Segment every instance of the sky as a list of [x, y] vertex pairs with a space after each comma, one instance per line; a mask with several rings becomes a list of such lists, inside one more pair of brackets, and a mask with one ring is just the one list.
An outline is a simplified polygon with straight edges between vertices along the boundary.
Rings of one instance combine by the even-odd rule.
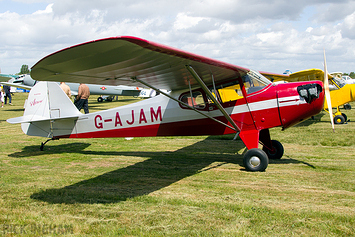
[[124, 35], [135, 36], [204, 56], [220, 60], [243, 67], [269, 72], [282, 73], [287, 69], [294, 72], [311, 68], [323, 68], [323, 50], [326, 54], [328, 72], [355, 72], [355, 0], [349, 0], [206, 0], [89, 0], [0, 0], [0, 65], [1, 73], [13, 74], [18, 73], [24, 64], [31, 67], [42, 58], [58, 50], [74, 45], [102, 38]]

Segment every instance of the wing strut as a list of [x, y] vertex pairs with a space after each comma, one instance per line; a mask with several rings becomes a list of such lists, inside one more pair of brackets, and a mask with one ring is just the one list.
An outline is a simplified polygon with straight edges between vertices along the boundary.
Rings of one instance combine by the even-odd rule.
[[240, 131], [240, 130], [236, 124], [230, 116], [212, 93], [211, 92], [203, 81], [196, 72], [190, 65], [186, 65], [187, 70], [191, 73], [191, 74], [208, 96], [215, 104], [217, 107], [228, 121], [229, 121], [234, 128], [235, 131]]
[[220, 98], [218, 93], [217, 92], [215, 85], [214, 77], [212, 73], [211, 74], [213, 84], [214, 94], [215, 92], [215, 96], [220, 102], [221, 100], [221, 98]]
[[229, 128], [237, 132], [240, 130], [236, 127], [232, 127], [225, 123], [206, 114], [189, 105], [186, 103], [182, 102], [182, 101], [175, 98], [166, 93], [151, 85], [135, 77], [130, 78], [135, 81], [139, 82], [144, 85], [158, 92], [175, 101], [187, 107], [204, 116]]

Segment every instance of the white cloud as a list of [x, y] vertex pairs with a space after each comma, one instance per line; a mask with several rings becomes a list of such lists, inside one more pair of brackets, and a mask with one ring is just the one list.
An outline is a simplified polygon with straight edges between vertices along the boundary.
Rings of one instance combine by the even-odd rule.
[[40, 14], [48, 14], [53, 12], [52, 6], [53, 8], [53, 3], [51, 4], [49, 4], [46, 8], [45, 10], [39, 10], [33, 13], [33, 15]]
[[355, 39], [355, 12], [345, 18], [343, 23], [341, 24], [340, 25], [341, 30], [343, 37], [351, 39]]
[[173, 25], [174, 29], [177, 30], [182, 30], [187, 29], [191, 27], [195, 26], [201, 21], [207, 18], [197, 17], [188, 16], [187, 13], [178, 13], [176, 17], [176, 19]]
[[47, 7], [36, 11], [31, 14], [21, 14], [11, 11], [0, 11], [0, 29], [2, 33], [0, 40], [0, 66], [3, 72], [16, 73], [24, 63], [31, 66], [43, 56], [65, 47], [91, 40], [120, 35], [131, 35], [144, 38], [238, 65], [266, 71], [282, 72], [287, 68], [293, 71], [316, 67], [321, 68], [322, 52], [325, 47], [327, 51], [330, 70], [348, 72], [353, 70], [355, 38], [355, 4], [349, 0], [300, 0], [296, 1], [276, 0], [269, 1], [259, 0], [244, 1], [240, 0], [183, 0], [177, 1], [153, 0], [101, 0], [51, 0], [33, 0], [33, 2], [47, 3]]

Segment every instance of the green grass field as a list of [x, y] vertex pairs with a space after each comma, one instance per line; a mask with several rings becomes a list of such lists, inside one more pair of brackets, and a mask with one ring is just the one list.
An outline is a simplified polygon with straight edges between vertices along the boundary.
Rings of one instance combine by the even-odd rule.
[[[288, 236], [355, 236], [355, 127], [355, 110], [344, 111], [351, 121], [344, 125], [338, 125], [333, 134], [327, 113], [321, 114], [299, 125], [283, 131], [279, 127], [271, 130], [272, 138], [281, 141], [285, 148], [285, 155], [281, 160], [271, 161], [266, 172], [246, 172], [241, 165], [245, 148], [241, 140], [233, 141], [233, 136], [142, 138], [127, 140], [123, 138], [89, 139], [64, 139], [47, 143], [43, 151], [39, 150], [40, 144], [47, 139], [23, 135], [20, 125], [12, 125], [5, 122], [8, 118], [22, 116], [24, 102], [28, 94], [15, 94], [12, 106], [7, 105], [0, 110], [0, 236], [54, 236], [58, 235], [77, 236]], [[138, 100], [126, 97], [119, 101], [96, 103], [93, 95], [89, 103], [91, 112], [132, 102]]]

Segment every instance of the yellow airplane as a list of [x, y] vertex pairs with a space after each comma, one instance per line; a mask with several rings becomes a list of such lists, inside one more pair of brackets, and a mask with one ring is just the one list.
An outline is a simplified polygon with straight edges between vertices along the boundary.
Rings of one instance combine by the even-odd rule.
[[[330, 91], [331, 105], [337, 109], [336, 113], [333, 114], [335, 124], [344, 124], [347, 120], [347, 116], [339, 110], [339, 106], [345, 105], [344, 108], [351, 109], [351, 106], [346, 104], [350, 102], [355, 101], [355, 84], [346, 84], [342, 83], [333, 75], [328, 75], [328, 79], [335, 89]], [[288, 82], [304, 81], [319, 80], [323, 81], [324, 75], [323, 70], [319, 69], [309, 69], [289, 74], [279, 74], [264, 72], [259, 72], [274, 82], [279, 82], [283, 81]], [[324, 110], [329, 112], [328, 106], [326, 100], [324, 103]]]

